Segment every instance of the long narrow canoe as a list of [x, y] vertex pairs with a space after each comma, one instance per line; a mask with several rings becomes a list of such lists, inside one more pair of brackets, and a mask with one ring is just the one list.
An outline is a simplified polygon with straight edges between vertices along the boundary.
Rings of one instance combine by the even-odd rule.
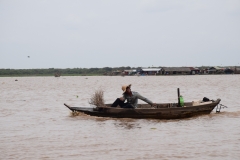
[[95, 107], [91, 108], [77, 107], [70, 107], [69, 105], [65, 104], [64, 105], [72, 111], [75, 112], [79, 112], [84, 113], [88, 115], [102, 117], [124, 118], [138, 118], [143, 119], [147, 118], [158, 119], [175, 119], [186, 118], [198, 115], [209, 114], [210, 114], [213, 109], [220, 103], [221, 99], [216, 99], [218, 100], [213, 100], [206, 102], [202, 102], [195, 104], [191, 102], [184, 103], [184, 107], [177, 107], [177, 103], [165, 103], [159, 104], [155, 107], [154, 108], [147, 104], [140, 104], [139, 103], [138, 108], [133, 109], [116, 107], [111, 107], [110, 108], [111, 104], [106, 104], [106, 107]]

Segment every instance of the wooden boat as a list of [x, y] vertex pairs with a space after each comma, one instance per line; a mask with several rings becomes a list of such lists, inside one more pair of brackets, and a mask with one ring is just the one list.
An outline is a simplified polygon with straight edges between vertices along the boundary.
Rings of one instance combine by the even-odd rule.
[[159, 104], [155, 107], [154, 108], [147, 104], [138, 104], [138, 108], [133, 109], [116, 107], [111, 107], [110, 108], [111, 104], [106, 104], [106, 107], [95, 107], [91, 108], [77, 107], [70, 107], [69, 105], [65, 104], [64, 105], [72, 111], [75, 112], [81, 112], [91, 116], [105, 117], [122, 118], [138, 118], [143, 119], [147, 118], [158, 119], [175, 119], [186, 118], [198, 115], [208, 114], [220, 103], [221, 99], [216, 99], [218, 100], [213, 100], [206, 102], [202, 102], [196, 103], [190, 102], [184, 103], [184, 107], [178, 107], [177, 103], [165, 103]]

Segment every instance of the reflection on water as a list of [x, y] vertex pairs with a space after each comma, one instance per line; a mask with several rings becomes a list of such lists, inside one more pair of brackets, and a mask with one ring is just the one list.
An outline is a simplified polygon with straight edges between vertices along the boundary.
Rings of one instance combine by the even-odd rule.
[[[18, 77], [18, 81], [15, 81], [16, 78], [0, 78], [0, 148], [1, 152], [0, 159], [115, 159], [200, 159], [239, 159], [240, 155], [240, 151], [239, 147], [240, 143], [240, 102], [237, 100], [240, 96], [239, 85], [240, 87], [239, 75], [225, 75], [199, 76], [171, 76], [117, 77], [61, 77], [57, 78], [53, 77]], [[86, 107], [90, 107], [88, 102], [91, 95], [97, 88], [104, 88], [106, 103], [112, 103], [117, 97], [121, 96], [121, 84], [132, 84], [132, 90], [137, 91], [154, 102], [158, 103], [165, 102], [177, 103], [177, 89], [179, 87], [185, 101], [197, 100], [206, 97], [213, 99], [221, 98], [221, 103], [229, 107], [224, 109], [218, 114], [214, 111], [210, 114], [185, 119], [177, 120], [135, 119], [127, 119], [92, 117], [84, 114], [72, 113], [62, 104], [66, 103], [72, 106]]]
[[128, 129], [131, 130], [129, 129], [141, 128], [140, 124], [135, 121], [136, 120], [130, 119], [119, 119], [121, 120], [117, 120], [113, 123], [117, 128], [124, 129]]

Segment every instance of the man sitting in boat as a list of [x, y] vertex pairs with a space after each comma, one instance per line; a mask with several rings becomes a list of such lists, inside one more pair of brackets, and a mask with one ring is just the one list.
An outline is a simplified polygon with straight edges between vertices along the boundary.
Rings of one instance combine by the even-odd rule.
[[[140, 99], [153, 106], [155, 105], [157, 105], [148, 99], [142, 96], [137, 92], [131, 91], [131, 83], [130, 85], [126, 85], [122, 86], [123, 93], [123, 97], [117, 98], [113, 104], [112, 103], [111, 107], [117, 107], [118, 105], [122, 108], [137, 108], [138, 100], [139, 99]], [[125, 100], [127, 100], [127, 103], [124, 103]]]

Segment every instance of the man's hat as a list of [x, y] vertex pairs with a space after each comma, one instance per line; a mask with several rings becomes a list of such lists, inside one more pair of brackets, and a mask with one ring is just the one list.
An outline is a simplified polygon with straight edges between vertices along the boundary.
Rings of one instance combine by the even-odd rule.
[[127, 85], [123, 85], [122, 87], [123, 93], [125, 93], [128, 86], [130, 89], [131, 85], [131, 84]]

